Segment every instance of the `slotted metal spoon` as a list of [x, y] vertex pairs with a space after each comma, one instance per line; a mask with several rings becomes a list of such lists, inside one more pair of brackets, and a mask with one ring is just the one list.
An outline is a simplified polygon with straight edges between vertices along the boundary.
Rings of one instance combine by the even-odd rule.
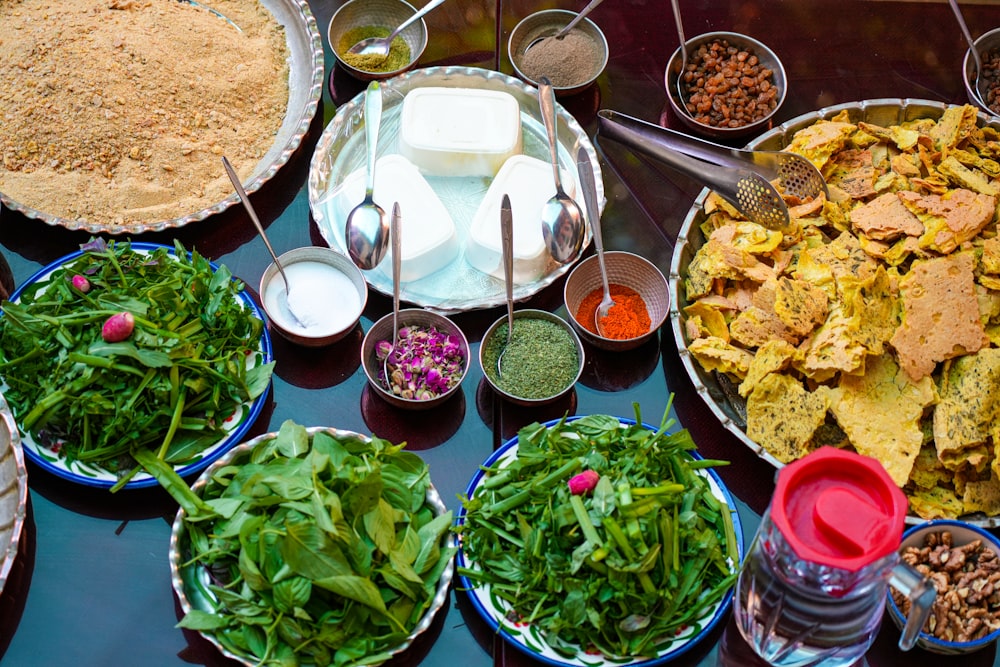
[[599, 110], [598, 115], [598, 135], [617, 141], [636, 152], [643, 153], [705, 184], [727, 201], [748, 219], [771, 229], [782, 230], [788, 227], [790, 219], [787, 205], [772, 181], [777, 181], [783, 192], [804, 200], [830, 194], [820, 171], [808, 159], [790, 152], [734, 149], [702, 140], [611, 110]]

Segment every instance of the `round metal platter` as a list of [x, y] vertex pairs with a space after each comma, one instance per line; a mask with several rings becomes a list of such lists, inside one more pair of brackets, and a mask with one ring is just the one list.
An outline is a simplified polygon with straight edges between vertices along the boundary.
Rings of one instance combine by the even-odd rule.
[[[280, 168], [285, 165], [302, 142], [316, 113], [322, 94], [325, 67], [322, 39], [315, 19], [306, 0], [258, 0], [284, 28], [289, 52], [289, 99], [283, 122], [270, 149], [258, 163], [243, 185], [247, 193], [255, 192], [276, 175]], [[99, 220], [86, 221], [61, 217], [32, 208], [16, 201], [0, 192], [0, 203], [30, 218], [38, 219], [47, 224], [74, 230], [81, 229], [92, 233], [135, 234], [181, 227], [219, 213], [241, 202], [235, 192], [221, 201], [198, 211], [174, 219], [117, 224]], [[210, 0], [197, 3], [190, 0], [184, 0], [193, 4], [200, 4], [213, 11]]]
[[[563, 652], [555, 651], [546, 641], [538, 626], [519, 620], [512, 620], [510, 602], [491, 592], [491, 586], [460, 574], [461, 589], [466, 592], [473, 606], [493, 631], [515, 648], [541, 663], [558, 667], [653, 667], [666, 664], [688, 652], [726, 618], [734, 593], [732, 587], [720, 601], [699, 618], [695, 619], [671, 641], [661, 644], [655, 655], [635, 657], [625, 656], [605, 656], [581, 646], [575, 655], [566, 654], [568, 646], [563, 645]], [[706, 477], [713, 496], [728, 508], [733, 525], [739, 562], [743, 560], [745, 547], [741, 522], [731, 493], [714, 470], [702, 468], [698, 472]], [[497, 464], [505, 466], [517, 460], [518, 438], [514, 437], [490, 455], [473, 477], [466, 490], [465, 497], [472, 499], [486, 479], [485, 470]], [[469, 560], [460, 543], [457, 559], [459, 568], [481, 569], [478, 563]], [[457, 524], [463, 523], [467, 514], [464, 506], [458, 513]], [[623, 425], [635, 425], [635, 420], [618, 418]], [[552, 420], [543, 425], [549, 428], [561, 420]], [[702, 458], [693, 450], [690, 455], [696, 459]], [[647, 430], [656, 431], [655, 427], [642, 424]], [[581, 416], [573, 416], [566, 421], [576, 421]]]
[[[734, 390], [721, 384], [717, 376], [704, 370], [689, 352], [683, 309], [689, 305], [684, 288], [684, 278], [691, 260], [705, 242], [699, 226], [706, 220], [704, 205], [711, 191], [706, 187], [699, 193], [680, 230], [673, 253], [668, 281], [671, 295], [670, 322], [683, 365], [699, 394], [725, 428], [759, 456], [779, 469], [784, 465], [746, 435], [745, 405]], [[796, 117], [769, 131], [749, 143], [746, 148], [757, 150], [781, 150], [790, 143], [795, 133], [821, 120], [828, 119], [845, 110], [849, 113], [851, 122], [864, 121], [884, 127], [921, 118], [938, 119], [950, 105], [934, 101], [918, 99], [883, 98], [842, 104], [828, 107]], [[1000, 527], [1000, 516], [992, 518], [981, 513], [961, 517], [969, 522], [986, 527]], [[979, 124], [997, 127], [980, 111]], [[907, 523], [920, 523], [924, 519], [909, 515]]]
[[[19, 432], [19, 427], [15, 427], [15, 434], [19, 436], [26, 457], [41, 468], [61, 478], [87, 486], [109, 489], [119, 481], [115, 473], [103, 467], [77, 460], [70, 461], [49, 447], [38, 442], [29, 433]], [[190, 476], [204, 469], [240, 441], [255, 422], [267, 403], [271, 385], [255, 399], [246, 401], [227, 419], [224, 425], [226, 432], [217, 442], [185, 461], [174, 465], [176, 472], [182, 476]], [[11, 302], [17, 302], [28, 287], [49, 281], [56, 270], [80, 257], [84, 251], [78, 251], [57, 260], [40, 270], [17, 289], [11, 297]], [[271, 342], [268, 330], [264, 326], [256, 353], [247, 356], [247, 368], [262, 366], [273, 361]], [[131, 489], [157, 486], [158, 482], [143, 469], [135, 475], [123, 488]], [[235, 296], [251, 314], [258, 319], [265, 321], [264, 315], [245, 288]], [[136, 253], [149, 253], [158, 248], [166, 248], [170, 256], [174, 256], [174, 248], [150, 243], [134, 242], [129, 245]], [[6, 389], [6, 384], [0, 376], [0, 389]], [[210, 262], [213, 271], [218, 271], [218, 266]]]
[[21, 442], [14, 419], [5, 400], [0, 394], [0, 591], [3, 590], [18, 552], [18, 546], [27, 511], [28, 485], [27, 474]]
[[[169, 558], [172, 584], [184, 614], [194, 610], [216, 613], [221, 605], [209, 587], [213, 577], [204, 565], [189, 563], [188, 536], [184, 522], [186, 514], [182, 507], [175, 517], [172, 527], [169, 550]], [[406, 650], [416, 638], [427, 630], [447, 600], [454, 573], [454, 558], [442, 572], [429, 606], [411, 634], [401, 643], [385, 651], [389, 655], [394, 656]], [[237, 465], [248, 459], [257, 446], [276, 437], [278, 433], [270, 432], [256, 437], [230, 450], [202, 473], [192, 486], [192, 491], [201, 497], [213, 476], [220, 468]], [[200, 631], [223, 655], [249, 667], [257, 666], [260, 662], [248, 654], [238, 654], [228, 649], [209, 631]], [[327, 433], [335, 438], [354, 438], [367, 443], [370, 437], [355, 432], [328, 427], [310, 427], [305, 430], [311, 436], [319, 432]], [[426, 502], [437, 516], [443, 514], [448, 510], [435, 487], [431, 484], [426, 493]], [[455, 541], [453, 533], [446, 536], [447, 545], [453, 546]], [[374, 665], [382, 663], [365, 663]]]
[[[414, 70], [382, 82], [383, 105], [378, 157], [396, 153], [403, 99], [407, 92], [422, 87], [445, 87], [493, 90], [511, 93], [520, 107], [524, 154], [548, 162], [550, 158], [546, 136], [539, 109], [537, 89], [518, 79], [490, 70], [465, 67], [431, 67]], [[319, 140], [312, 159], [308, 181], [310, 210], [328, 246], [347, 253], [344, 231], [347, 214], [356, 202], [347, 202], [337, 196], [346, 177], [365, 166], [365, 144], [363, 119], [364, 91], [339, 109]], [[464, 259], [464, 250], [460, 250], [457, 257], [448, 265], [418, 280], [402, 282], [400, 296], [405, 301], [441, 312], [455, 312], [500, 306], [506, 301], [503, 281], [477, 271]], [[464, 249], [471, 221], [491, 182], [490, 178], [430, 176], [426, 178], [454, 220], [459, 247]], [[559, 162], [566, 176], [577, 180], [576, 155], [579, 147], [585, 147], [594, 171], [599, 208], [604, 208], [604, 189], [598, 156], [586, 133], [571, 114], [556, 103], [556, 129]], [[544, 275], [533, 282], [515, 285], [514, 300], [524, 300], [546, 287], [571, 268], [573, 263], [561, 265], [550, 259]], [[384, 260], [381, 266], [363, 272], [370, 286], [383, 294], [392, 294], [391, 269]], [[587, 224], [583, 248], [590, 242], [591, 232]], [[571, 191], [569, 181], [564, 181], [566, 190]]]

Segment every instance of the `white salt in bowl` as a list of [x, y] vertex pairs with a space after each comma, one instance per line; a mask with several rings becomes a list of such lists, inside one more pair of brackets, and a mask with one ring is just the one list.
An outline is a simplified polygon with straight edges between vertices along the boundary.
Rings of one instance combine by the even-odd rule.
[[[553, 91], [557, 96], [574, 94], [587, 88], [603, 73], [608, 61], [609, 51], [606, 37], [597, 25], [588, 18], [583, 18], [569, 35], [578, 31], [593, 42], [593, 49], [569, 54], [579, 59], [578, 80], [571, 83], [559, 82], [552, 72], [543, 71], [532, 77], [532, 67], [526, 68], [526, 53], [529, 47], [539, 39], [553, 35], [566, 26], [577, 16], [576, 12], [565, 10], [553, 9], [540, 11], [529, 15], [520, 21], [511, 32], [508, 42], [508, 53], [516, 74], [522, 79], [538, 87], [540, 76], [545, 75], [553, 82]], [[564, 40], [564, 44], [572, 43]]]
[[346, 255], [326, 247], [309, 246], [290, 250], [278, 258], [287, 275], [297, 315], [306, 320], [303, 326], [295, 322], [288, 309], [284, 282], [276, 264], [270, 264], [262, 276], [259, 288], [260, 299], [272, 329], [290, 342], [307, 347], [328, 346], [344, 338], [358, 323], [367, 301], [368, 289], [364, 276], [355, 264]]

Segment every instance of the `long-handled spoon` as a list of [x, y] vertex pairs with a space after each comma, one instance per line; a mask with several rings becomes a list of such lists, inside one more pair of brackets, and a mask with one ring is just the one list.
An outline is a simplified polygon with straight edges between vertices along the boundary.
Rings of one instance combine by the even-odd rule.
[[588, 219], [591, 225], [603, 288], [603, 297], [595, 313], [595, 326], [599, 335], [606, 337], [602, 324], [614, 302], [610, 292], [609, 282], [605, 263], [599, 206], [597, 199], [595, 177], [592, 165], [585, 148], [581, 146], [578, 150], [577, 163], [584, 203]]
[[345, 237], [349, 254], [356, 265], [363, 270], [373, 269], [382, 261], [388, 245], [388, 233], [389, 221], [385, 211], [373, 201], [373, 197], [377, 143], [382, 112], [382, 98], [380, 86], [377, 81], [372, 81], [366, 90], [364, 112], [367, 166], [367, 177], [365, 197], [349, 214], [346, 221]]
[[556, 192], [543, 206], [541, 217], [543, 238], [554, 260], [561, 264], [566, 264], [575, 259], [581, 249], [585, 231], [583, 214], [578, 204], [564, 191], [561, 180], [556, 133], [555, 98], [552, 85], [547, 77], [541, 77], [538, 92], [539, 103], [548, 139]]
[[681, 68], [676, 81], [676, 85], [679, 102], [679, 106], [690, 116], [690, 112], [687, 107], [683, 84], [683, 76], [687, 69], [688, 57], [686, 42], [679, 6], [679, 0], [671, 0], [675, 22], [678, 34], [681, 59]]
[[988, 91], [984, 89], [983, 65], [981, 56], [976, 46], [956, 0], [949, 0], [949, 3], [957, 20], [973, 57], [976, 69], [973, 89], [979, 99], [981, 106], [988, 108], [987, 100], [988, 98]]
[[497, 359], [497, 372], [499, 378], [502, 374], [502, 362], [504, 354], [512, 342], [514, 325], [513, 286], [513, 227], [511, 206], [509, 196], [505, 193], [502, 198], [500, 223], [501, 227], [501, 235], [502, 257], [504, 271], [508, 329], [506, 342]]
[[400, 307], [401, 244], [401, 226], [400, 222], [401, 216], [399, 202], [394, 202], [392, 210], [390, 227], [392, 276], [393, 288], [393, 309], [391, 346], [383, 362], [383, 371], [387, 387], [392, 388], [391, 376], [389, 370], [389, 361], [395, 350], [399, 328], [398, 327], [398, 318]]
[[361, 40], [348, 49], [348, 54], [375, 55], [384, 58], [388, 57], [391, 43], [396, 36], [400, 34], [403, 30], [435, 8], [442, 4], [445, 0], [433, 0], [411, 16], [397, 27], [386, 37], [372, 37]]
[[255, 211], [243, 187], [237, 174], [227, 158], [223, 156], [222, 161], [226, 171], [239, 197], [263, 241], [273, 261], [281, 276], [285, 286], [285, 305], [290, 315], [299, 326], [307, 328], [302, 320], [294, 311], [292, 303], [292, 294], [286, 273], [275, 252]]
[[561, 39], [565, 36], [596, 7], [604, 0], [591, 0], [591, 2], [587, 5], [564, 27], [554, 34], [545, 36], [538, 37], [530, 42], [525, 49], [525, 52], [538, 44], [538, 43], [552, 39]]

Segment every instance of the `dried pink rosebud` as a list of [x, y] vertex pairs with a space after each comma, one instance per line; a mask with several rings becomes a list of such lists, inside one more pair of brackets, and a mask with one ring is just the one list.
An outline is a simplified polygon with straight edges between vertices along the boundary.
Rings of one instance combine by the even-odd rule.
[[102, 327], [102, 337], [104, 341], [112, 343], [124, 341], [132, 334], [134, 327], [134, 316], [129, 312], [125, 311], [112, 315], [107, 319]]
[[570, 491], [573, 495], [582, 495], [592, 490], [596, 485], [600, 477], [598, 473], [592, 470], [585, 470], [569, 479], [568, 484]]
[[72, 286], [82, 293], [87, 293], [91, 287], [89, 280], [85, 276], [78, 274], [74, 274], [71, 279]]

